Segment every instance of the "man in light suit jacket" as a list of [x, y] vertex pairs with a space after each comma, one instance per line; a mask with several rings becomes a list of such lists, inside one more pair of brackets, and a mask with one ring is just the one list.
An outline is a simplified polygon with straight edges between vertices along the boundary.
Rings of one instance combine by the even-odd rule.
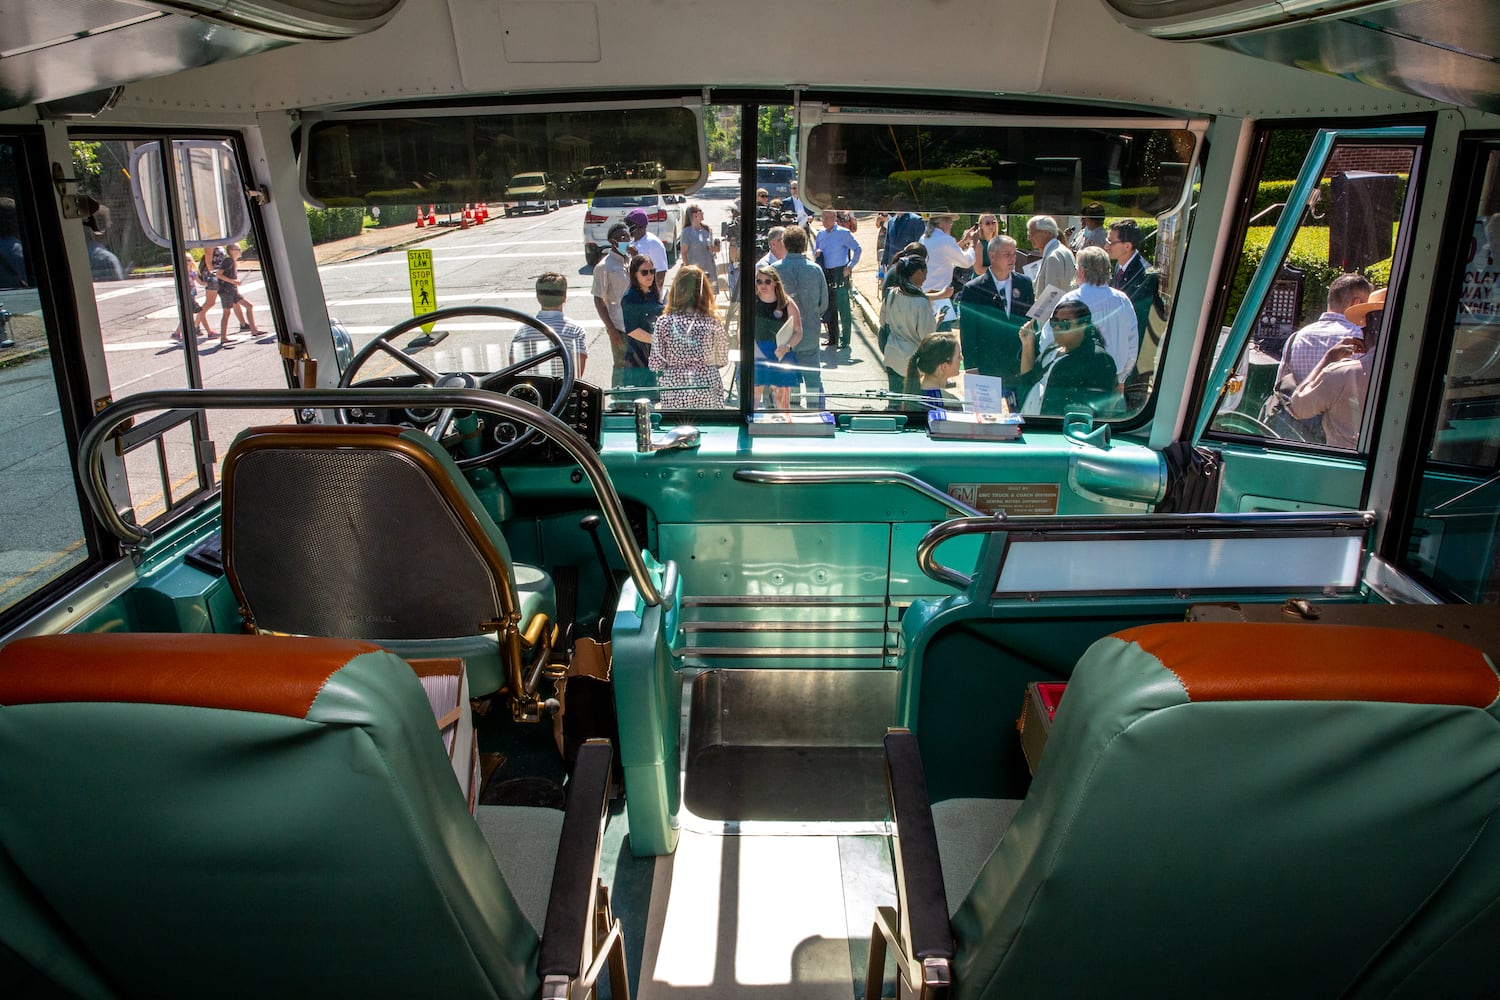
[[1059, 226], [1052, 216], [1035, 216], [1028, 220], [1027, 227], [1029, 241], [1042, 252], [1043, 258], [1034, 283], [1036, 295], [1040, 297], [1050, 285], [1065, 293], [1073, 287], [1076, 275], [1076, 260], [1073, 252], [1059, 238]]
[[[966, 370], [979, 374], [997, 376], [1003, 380], [1005, 395], [1010, 398], [1020, 387], [1020, 367], [1021, 344], [1016, 332], [1027, 320], [1026, 314], [1035, 301], [1032, 281], [1016, 269], [1017, 245], [1011, 237], [1001, 235], [992, 238], [987, 244], [990, 267], [962, 287], [960, 318], [960, 343]], [[1018, 408], [1013, 397], [1012, 408]]]

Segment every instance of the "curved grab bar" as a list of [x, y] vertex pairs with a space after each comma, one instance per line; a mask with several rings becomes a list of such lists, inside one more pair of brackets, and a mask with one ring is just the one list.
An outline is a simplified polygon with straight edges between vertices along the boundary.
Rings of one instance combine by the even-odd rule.
[[1108, 532], [1121, 537], [1208, 532], [1221, 533], [1241, 532], [1248, 535], [1271, 527], [1282, 531], [1305, 532], [1335, 530], [1368, 532], [1377, 521], [1373, 512], [1330, 511], [1326, 512], [1280, 512], [1137, 515], [1121, 517], [1113, 515], [1035, 516], [1008, 518], [1002, 513], [989, 517], [956, 518], [936, 525], [925, 534], [918, 545], [916, 558], [919, 568], [930, 578], [967, 591], [974, 578], [935, 561], [932, 554], [944, 541], [963, 535], [1030, 531], [1034, 533]]
[[794, 484], [892, 484], [903, 485], [948, 508], [969, 517], [984, 517], [983, 512], [958, 500], [949, 494], [909, 474], [878, 469], [824, 470], [771, 470], [744, 468], [734, 471], [735, 480], [752, 483], [781, 485]]
[[129, 418], [146, 411], [180, 409], [346, 408], [352, 406], [395, 408], [433, 405], [495, 413], [539, 429], [577, 462], [589, 481], [639, 594], [647, 605], [659, 605], [662, 598], [638, 550], [619, 497], [600, 458], [573, 429], [542, 409], [511, 397], [480, 389], [341, 388], [337, 389], [196, 389], [150, 391], [124, 398], [105, 408], [89, 423], [81, 439], [77, 465], [80, 481], [94, 513], [109, 531], [129, 547], [139, 547], [151, 539], [145, 529], [125, 523], [109, 500], [102, 467], [101, 448], [110, 435]]
[[937, 582], [950, 584], [961, 590], [967, 590], [973, 578], [934, 560], [933, 553], [942, 542], [963, 535], [1005, 530], [1008, 526], [1006, 516], [1002, 511], [991, 517], [974, 517], [956, 518], [936, 525], [925, 534], [918, 545], [916, 555], [917, 564], [924, 574]]

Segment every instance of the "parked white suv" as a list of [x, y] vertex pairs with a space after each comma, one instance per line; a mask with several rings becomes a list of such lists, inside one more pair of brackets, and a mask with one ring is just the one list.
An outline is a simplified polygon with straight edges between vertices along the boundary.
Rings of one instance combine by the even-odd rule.
[[670, 265], [676, 263], [676, 245], [682, 229], [682, 206], [686, 200], [683, 195], [661, 193], [660, 181], [637, 179], [600, 181], [584, 216], [584, 253], [589, 266], [595, 265], [604, 254], [608, 245], [607, 234], [612, 225], [624, 221], [626, 214], [635, 209], [643, 209], [648, 215], [648, 229], [666, 245]]

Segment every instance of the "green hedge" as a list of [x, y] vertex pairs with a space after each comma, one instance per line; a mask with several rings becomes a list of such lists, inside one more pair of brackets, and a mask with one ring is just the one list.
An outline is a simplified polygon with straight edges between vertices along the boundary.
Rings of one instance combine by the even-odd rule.
[[[1274, 205], [1286, 203], [1295, 185], [1295, 180], [1263, 181], [1258, 186], [1251, 213], [1252, 218]], [[1392, 208], [1393, 216], [1398, 218], [1406, 197], [1406, 186], [1409, 180], [1409, 175], [1400, 174]], [[1331, 203], [1331, 178], [1324, 178], [1317, 187], [1321, 193], [1318, 214], [1323, 215]], [[1279, 213], [1269, 213], [1261, 222], [1273, 225], [1279, 220]], [[1315, 220], [1310, 224], [1317, 225], [1319, 221]]]
[[380, 213], [375, 225], [381, 227], [387, 227], [415, 223], [418, 209], [416, 205], [379, 205]]
[[306, 206], [307, 223], [312, 242], [316, 244], [358, 236], [363, 231], [364, 208], [342, 207], [321, 210]]
[[[1337, 267], [1328, 263], [1328, 228], [1304, 227], [1298, 232], [1286, 264], [1304, 271], [1302, 311], [1297, 323], [1299, 327], [1316, 319], [1325, 309], [1329, 285], [1343, 272]], [[1231, 287], [1229, 303], [1223, 325], [1232, 324], [1248, 287], [1250, 279], [1262, 261], [1274, 227], [1251, 227], [1247, 234], [1243, 253]], [[1363, 272], [1376, 288], [1384, 287], [1389, 283], [1391, 260], [1387, 259], [1369, 266]]]

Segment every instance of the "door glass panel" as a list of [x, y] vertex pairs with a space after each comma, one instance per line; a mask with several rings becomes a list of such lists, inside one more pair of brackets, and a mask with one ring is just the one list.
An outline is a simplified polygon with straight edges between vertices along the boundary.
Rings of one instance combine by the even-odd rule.
[[[1255, 190], [1253, 212], [1231, 286], [1230, 300], [1220, 337], [1221, 344], [1237, 314], [1253, 273], [1266, 263], [1278, 269], [1246, 348], [1241, 354], [1212, 421], [1211, 430], [1349, 451], [1362, 449], [1372, 374], [1378, 370], [1386, 315], [1380, 307], [1400, 238], [1400, 223], [1414, 186], [1410, 183], [1416, 152], [1411, 145], [1345, 143], [1333, 147], [1308, 205], [1294, 207], [1286, 203], [1314, 133], [1284, 130], [1273, 135]], [[1301, 221], [1288, 254], [1280, 261], [1265, 262], [1264, 255], [1276, 222], [1285, 211], [1300, 211]]]
[[0, 138], [0, 397], [7, 412], [0, 438], [0, 582], [0, 610], [8, 609], [86, 560], [88, 556], [58, 391], [49, 350], [42, 300], [37, 287], [39, 258], [34, 237], [22, 220], [33, 215], [18, 180], [20, 147]]
[[[255, 238], [248, 225], [250, 210], [230, 142], [220, 139], [81, 139], [71, 143], [82, 191], [101, 207], [83, 223], [113, 399], [145, 391], [190, 387], [276, 388], [287, 384]], [[160, 440], [145, 440], [126, 456], [127, 478], [137, 521], [146, 524], [211, 487], [214, 462], [239, 430], [269, 415], [220, 410], [179, 423]], [[172, 251], [173, 232], [184, 249], [177, 260]], [[162, 162], [171, 164], [171, 176], [163, 176]], [[280, 412], [272, 420], [290, 419]]]
[[1500, 150], [1486, 149], [1480, 153], [1479, 185], [1467, 217], [1472, 224], [1450, 316], [1451, 346], [1436, 412], [1433, 438], [1427, 453], [1416, 514], [1407, 546], [1407, 566], [1446, 591], [1474, 604], [1500, 601]]

